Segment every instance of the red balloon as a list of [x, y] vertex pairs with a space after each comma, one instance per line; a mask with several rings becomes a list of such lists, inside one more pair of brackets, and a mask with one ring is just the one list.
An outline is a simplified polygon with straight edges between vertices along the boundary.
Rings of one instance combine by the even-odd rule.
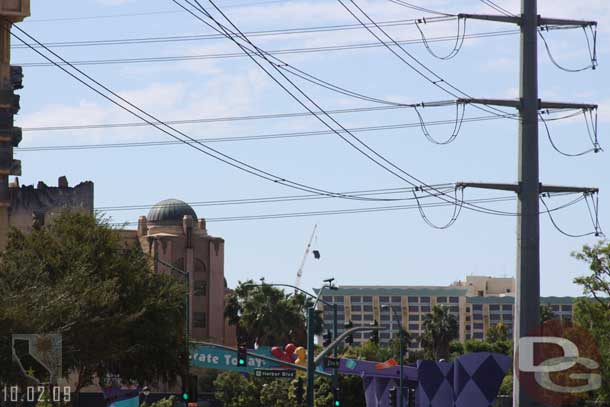
[[284, 353], [279, 347], [275, 346], [277, 347], [272, 347], [271, 351], [272, 355], [281, 360], [284, 355]]
[[288, 355], [292, 355], [295, 351], [296, 350], [296, 346], [294, 344], [290, 343], [285, 346], [285, 351]]

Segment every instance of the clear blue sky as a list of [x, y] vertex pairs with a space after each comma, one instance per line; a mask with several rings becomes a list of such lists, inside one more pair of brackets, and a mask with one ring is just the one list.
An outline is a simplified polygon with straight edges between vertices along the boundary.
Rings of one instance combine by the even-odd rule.
[[[452, 229], [440, 231], [429, 228], [415, 210], [238, 222], [209, 222], [209, 233], [226, 239], [226, 278], [232, 287], [240, 280], [264, 277], [270, 282], [293, 283], [313, 224], [320, 226], [316, 247], [323, 254], [319, 262], [309, 258], [302, 287], [318, 286], [321, 280], [334, 275], [340, 285], [381, 284], [419, 285], [448, 284], [469, 274], [504, 276], [514, 275], [516, 219], [464, 211]], [[299, 192], [254, 178], [210, 159], [183, 145], [172, 146], [73, 151], [16, 152], [23, 161], [22, 185], [43, 181], [55, 185], [58, 176], [67, 175], [71, 185], [84, 180], [95, 181], [95, 206], [146, 205], [171, 197], [189, 202], [289, 195]], [[84, 70], [161, 119], [175, 120], [297, 112], [304, 111], [245, 57], [152, 63], [84, 66]], [[431, 184], [461, 181], [515, 182], [517, 171], [517, 123], [508, 119], [465, 123], [457, 140], [448, 146], [430, 145], [418, 127], [360, 133], [361, 138], [410, 173]], [[101, 40], [207, 34], [212, 32], [169, 0], [112, 0], [52, 1], [32, 0], [32, 17], [20, 26], [44, 42]], [[216, 143], [215, 148], [282, 176], [325, 189], [337, 191], [403, 187], [403, 183], [369, 162], [335, 136], [323, 135], [313, 137]], [[281, 55], [287, 62], [331, 82], [374, 97], [404, 102], [447, 100], [451, 98], [428, 84], [384, 48], [368, 48], [348, 51]], [[19, 126], [30, 127], [137, 122], [54, 67], [26, 67]], [[608, 145], [605, 130], [610, 120], [609, 11], [606, 0], [541, 0], [540, 12], [548, 16], [600, 20], [599, 70], [573, 74], [561, 72], [551, 65], [541, 46], [540, 62], [541, 97], [551, 100], [598, 103], [601, 107], [599, 122], [602, 145]], [[519, 36], [512, 35], [466, 40], [460, 54], [451, 61], [440, 61], [431, 57], [420, 43], [405, 48], [437, 73], [474, 96], [494, 98], [517, 97]], [[217, 0], [242, 30], [253, 31], [356, 23], [335, 0], [303, 0], [267, 2], [256, 0]], [[600, 186], [601, 223], [609, 231], [607, 193], [610, 188], [610, 174], [607, 153], [567, 159], [554, 151], [541, 130], [541, 181], [550, 184]], [[573, 239], [560, 235], [544, 216], [542, 220], [542, 295], [579, 295], [572, 278], [587, 272], [587, 267], [571, 258], [569, 253], [596, 238]], [[73, 61], [231, 53], [239, 50], [227, 40], [200, 40], [187, 42], [54, 48], [59, 54]], [[25, 132], [22, 147], [168, 140], [167, 136], [152, 128], [136, 127], [98, 130]], [[311, 117], [196, 124], [179, 127], [195, 138], [236, 137], [272, 133], [323, 130], [321, 124]], [[301, 202], [195, 208], [201, 218], [354, 208], [385, 205], [325, 199]], [[266, 50], [375, 42], [365, 30], [342, 31], [252, 38]], [[579, 30], [547, 34], [557, 60], [572, 68], [588, 64], [585, 38]], [[348, 128], [417, 122], [412, 109], [337, 115], [337, 119]], [[571, 153], [591, 147], [582, 117], [550, 124], [555, 142]], [[429, 15], [380, 0], [366, 0], [358, 3], [378, 21], [418, 18]], [[327, 109], [375, 106], [298, 81], [302, 88]], [[593, 230], [583, 203], [556, 214], [556, 221], [569, 232], [581, 233]], [[443, 12], [495, 12], [476, 0], [437, 0], [418, 3]], [[455, 21], [423, 25], [428, 36], [455, 36]], [[467, 34], [515, 29], [498, 23], [468, 22]], [[423, 109], [425, 120], [454, 119], [454, 107]], [[393, 37], [404, 40], [420, 38], [413, 25], [388, 28]], [[14, 49], [13, 63], [40, 62], [41, 58], [28, 49]], [[117, 222], [134, 221], [148, 210], [107, 213]], [[439, 208], [426, 212], [433, 221], [442, 223], [451, 216], [451, 208]], [[507, 195], [502, 193], [466, 190], [466, 199]], [[431, 133], [441, 139], [450, 135], [453, 126], [432, 126]], [[451, 41], [431, 44], [440, 54], [450, 51]], [[502, 6], [517, 13], [517, 1], [498, 0]], [[493, 205], [495, 209], [515, 211], [515, 202]], [[552, 207], [567, 202], [561, 197], [550, 200]], [[467, 118], [483, 114], [468, 107]]]

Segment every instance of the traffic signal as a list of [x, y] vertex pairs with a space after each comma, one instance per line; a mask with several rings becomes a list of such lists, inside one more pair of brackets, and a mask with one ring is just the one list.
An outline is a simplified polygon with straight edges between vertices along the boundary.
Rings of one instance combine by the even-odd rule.
[[[346, 337], [345, 341], [348, 345], [352, 346], [354, 342], [354, 338], [352, 334], [351, 334]], [[351, 320], [349, 322], [345, 322], [344, 325], [344, 327], [346, 331], [352, 328], [353, 328], [353, 324]]]
[[413, 386], [409, 386], [406, 390], [407, 390], [408, 406], [414, 406], [415, 404], [415, 389]]
[[304, 395], [304, 386], [303, 379], [302, 377], [298, 377], [296, 381], [294, 383], [294, 392], [296, 400], [299, 405], [303, 403]]
[[197, 402], [198, 398], [198, 377], [195, 375], [189, 375], [187, 381], [183, 384], [182, 388], [182, 392], [181, 399], [186, 403], [193, 402]]
[[237, 353], [237, 363], [238, 367], [246, 367], [247, 365], [247, 357], [248, 359], [247, 352], [247, 347], [245, 344], [241, 344], [238, 346]]
[[388, 397], [390, 407], [396, 407], [397, 401], [397, 389], [396, 387], [392, 387], [389, 391], [389, 399]]
[[330, 330], [326, 330], [326, 331], [323, 336], [323, 347], [325, 348], [329, 346], [332, 342], [332, 334]]
[[[370, 341], [376, 344], [380, 343], [379, 342], [379, 333], [377, 330], [373, 330], [371, 333], [370, 337]], [[377, 327], [378, 325], [378, 323], [376, 319], [371, 325], [371, 327]]]
[[335, 387], [337, 388], [334, 388], [333, 396], [334, 400], [333, 406], [336, 407], [340, 407], [342, 406], [341, 395], [341, 391], [340, 387]]

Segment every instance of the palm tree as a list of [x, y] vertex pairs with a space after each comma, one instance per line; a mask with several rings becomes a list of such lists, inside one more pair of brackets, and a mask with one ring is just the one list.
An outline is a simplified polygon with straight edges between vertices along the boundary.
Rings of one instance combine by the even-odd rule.
[[426, 316], [423, 324], [424, 332], [422, 340], [422, 344], [428, 357], [430, 357], [434, 360], [447, 359], [450, 354], [450, 343], [459, 337], [458, 323], [457, 319], [449, 312], [449, 308], [445, 306], [435, 305], [430, 313]]

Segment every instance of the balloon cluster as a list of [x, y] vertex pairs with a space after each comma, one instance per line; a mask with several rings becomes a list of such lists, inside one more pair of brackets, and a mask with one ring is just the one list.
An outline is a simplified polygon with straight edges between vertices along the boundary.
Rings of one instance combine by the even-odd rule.
[[301, 347], [296, 347], [296, 345], [290, 343], [285, 346], [283, 351], [280, 347], [273, 347], [271, 350], [272, 355], [281, 360], [286, 362], [295, 364], [305, 366], [307, 362], [307, 352], [305, 348]]

